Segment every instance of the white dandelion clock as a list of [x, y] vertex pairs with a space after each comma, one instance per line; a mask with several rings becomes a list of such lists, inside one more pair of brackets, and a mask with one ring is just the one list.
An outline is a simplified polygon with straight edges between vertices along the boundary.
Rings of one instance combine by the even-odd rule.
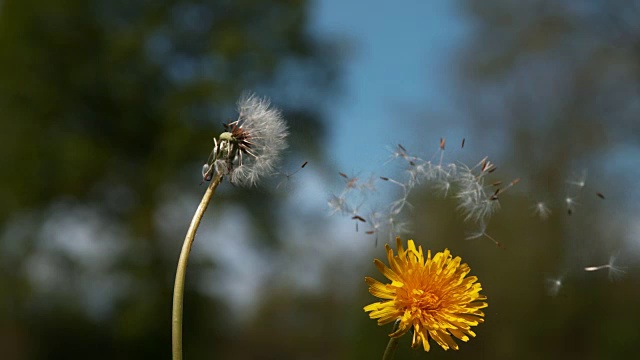
[[252, 94], [242, 95], [238, 103], [239, 116], [237, 120], [224, 125], [225, 131], [218, 138], [214, 138], [214, 149], [210, 158], [212, 164], [203, 175], [205, 181], [212, 171], [227, 176], [231, 183], [244, 186], [254, 186], [260, 178], [274, 173], [276, 164], [282, 151], [287, 147], [286, 138], [288, 134], [287, 127], [279, 110], [271, 107], [268, 98], [259, 98]]

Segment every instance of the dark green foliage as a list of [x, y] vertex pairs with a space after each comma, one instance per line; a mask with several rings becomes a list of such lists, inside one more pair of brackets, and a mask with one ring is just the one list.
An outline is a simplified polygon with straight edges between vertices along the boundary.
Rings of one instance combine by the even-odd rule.
[[[153, 1], [8, 0], [0, 2], [0, 165], [3, 174], [0, 178], [0, 227], [6, 233], [0, 240], [0, 345], [9, 358], [93, 358], [116, 359], [167, 358], [170, 353], [170, 316], [173, 276], [183, 234], [167, 234], [158, 229], [158, 212], [163, 199], [202, 194], [200, 170], [213, 146], [212, 137], [222, 130], [221, 124], [237, 116], [234, 103], [244, 89], [271, 97], [285, 115], [295, 136], [290, 149], [301, 157], [317, 158], [324, 128], [317, 106], [331, 87], [338, 67], [330, 45], [310, 36], [308, 28], [307, 1]], [[125, 281], [126, 294], [104, 318], [95, 318], [82, 302], [87, 280], [96, 287], [95, 292], [110, 291], [108, 285], [84, 278], [87, 267], [55, 248], [41, 226], [46, 217], [77, 207], [106, 221], [103, 237], [123, 235], [113, 241], [126, 246], [101, 272]], [[225, 325], [215, 322], [217, 308], [210, 299], [187, 285], [185, 346], [187, 358], [208, 358], [215, 352], [216, 333]], [[250, 190], [245, 193], [232, 188], [222, 192], [216, 207], [230, 199], [241, 207], [250, 201], [249, 213], [261, 234], [261, 240], [273, 245], [279, 241], [273, 228], [278, 201], [271, 192]], [[47, 294], [30, 287], [31, 266], [44, 260], [56, 267], [55, 274], [63, 273], [65, 286]], [[288, 101], [287, 92], [296, 91], [299, 102]], [[183, 224], [174, 224], [173, 228], [186, 230], [189, 213]], [[275, 86], [287, 77], [287, 89]], [[300, 77], [288, 79], [292, 67]], [[200, 269], [196, 260], [189, 271]]]

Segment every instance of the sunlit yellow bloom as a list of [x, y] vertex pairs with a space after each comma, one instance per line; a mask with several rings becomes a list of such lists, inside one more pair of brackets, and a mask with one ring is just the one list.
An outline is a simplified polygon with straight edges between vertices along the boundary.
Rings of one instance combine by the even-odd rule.
[[448, 249], [438, 253], [432, 258], [429, 250], [425, 261], [421, 245], [417, 250], [413, 240], [408, 240], [408, 249], [404, 249], [401, 239], [397, 238], [397, 257], [389, 245], [385, 245], [390, 268], [377, 259], [373, 260], [376, 266], [392, 283], [384, 284], [370, 277], [365, 278], [371, 294], [384, 300], [363, 307], [372, 319], [378, 319], [378, 324], [383, 325], [400, 319], [398, 330], [389, 335], [393, 337], [400, 337], [413, 328], [412, 348], [422, 346], [426, 352], [431, 348], [428, 341], [430, 337], [446, 350], [450, 348], [457, 350], [458, 346], [451, 335], [466, 342], [470, 337], [475, 337], [475, 333], [469, 328], [483, 322], [484, 313], [480, 309], [487, 307], [486, 296], [479, 293], [482, 289], [475, 276], [464, 277], [471, 271], [467, 264], [461, 264], [461, 257], [453, 258]]

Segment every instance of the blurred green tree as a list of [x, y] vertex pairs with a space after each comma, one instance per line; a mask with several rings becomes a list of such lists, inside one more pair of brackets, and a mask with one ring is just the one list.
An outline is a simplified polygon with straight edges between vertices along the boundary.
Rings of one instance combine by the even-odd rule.
[[[4, 171], [0, 181], [0, 229], [0, 347], [8, 358], [99, 358], [166, 358], [170, 351], [170, 316], [172, 280], [183, 234], [163, 231], [160, 213], [166, 199], [201, 193], [199, 169], [212, 147], [211, 139], [221, 128], [221, 123], [235, 116], [234, 102], [245, 88], [271, 97], [290, 122], [292, 150], [299, 160], [319, 160], [324, 126], [318, 109], [335, 83], [339, 59], [332, 44], [309, 34], [309, 1], [193, 1], [163, 0], [155, 1], [5, 0], [0, 3], [0, 165]], [[212, 301], [191, 288], [186, 295], [185, 357], [194, 358], [211, 357], [215, 352], [215, 339], [223, 326], [216, 324]], [[101, 233], [87, 234], [108, 242], [112, 240], [125, 250], [101, 254], [85, 261], [57, 248], [48, 240], [70, 212], [82, 223], [97, 222]], [[278, 197], [267, 191], [223, 192], [217, 202], [233, 197], [240, 206], [252, 200], [246, 210], [266, 241], [276, 244], [278, 235], [274, 229]], [[113, 296], [109, 281], [126, 284], [125, 296], [116, 296], [115, 308], [105, 317], [93, 314], [82, 300], [87, 294]], [[34, 275], [53, 285], [44, 293], [32, 283]], [[184, 224], [173, 225], [183, 231], [198, 200], [185, 208]], [[113, 258], [97, 270], [91, 267], [103, 258]], [[47, 279], [53, 272], [64, 279]]]

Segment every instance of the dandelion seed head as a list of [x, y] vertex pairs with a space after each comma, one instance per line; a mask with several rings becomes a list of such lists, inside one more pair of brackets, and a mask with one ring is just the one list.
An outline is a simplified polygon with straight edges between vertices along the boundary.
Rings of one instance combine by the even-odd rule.
[[238, 100], [238, 110], [239, 116], [237, 120], [224, 125], [225, 130], [216, 140], [214, 137], [213, 166], [217, 172], [228, 177], [233, 184], [245, 186], [251, 186], [256, 184], [260, 178], [273, 174], [281, 153], [287, 146], [286, 139], [288, 133], [286, 125], [280, 111], [270, 106], [269, 100], [247, 93]]

